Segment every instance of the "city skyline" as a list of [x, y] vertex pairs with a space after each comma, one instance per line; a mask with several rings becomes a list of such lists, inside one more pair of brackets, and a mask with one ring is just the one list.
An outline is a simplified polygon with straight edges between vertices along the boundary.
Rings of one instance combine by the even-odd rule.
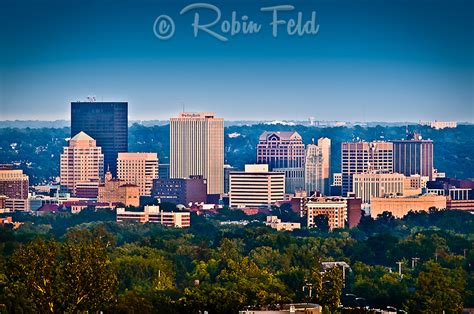
[[[227, 120], [269, 120], [282, 119], [305, 120], [312, 115], [319, 120], [368, 121], [389, 121], [448, 120], [473, 121], [474, 30], [472, 15], [473, 3], [467, 0], [418, 2], [398, 1], [383, 2], [367, 1], [361, 5], [346, 0], [328, 1], [290, 1], [307, 16], [312, 10], [316, 10], [319, 32], [315, 36], [273, 38], [269, 32], [251, 36], [238, 35], [225, 44], [203, 34], [193, 39], [191, 26], [192, 14], [178, 16], [184, 2], [156, 1], [134, 6], [126, 1], [116, 1], [113, 6], [101, 1], [88, 1], [86, 5], [78, 1], [59, 2], [54, 0], [34, 1], [23, 0], [16, 2], [4, 2], [1, 39], [8, 44], [0, 52], [0, 67], [2, 74], [0, 108], [1, 120], [29, 119], [52, 120], [67, 118], [69, 103], [94, 94], [98, 100], [119, 100], [131, 103], [130, 117], [139, 120], [150, 119], [165, 120], [185, 107], [185, 111], [214, 111]], [[263, 3], [216, 1], [226, 19], [232, 11], [248, 15], [267, 26], [270, 16], [259, 11]], [[153, 35], [153, 22], [160, 13], [178, 17], [175, 38], [162, 42]]]

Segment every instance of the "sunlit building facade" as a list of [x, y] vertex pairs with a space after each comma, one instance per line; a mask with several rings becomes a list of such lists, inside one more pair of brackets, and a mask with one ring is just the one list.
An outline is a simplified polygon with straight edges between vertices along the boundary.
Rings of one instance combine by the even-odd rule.
[[188, 178], [192, 176], [201, 176], [207, 180], [207, 194], [223, 194], [224, 190], [224, 118], [216, 118], [214, 113], [196, 113], [182, 112], [178, 117], [170, 119], [170, 178]]

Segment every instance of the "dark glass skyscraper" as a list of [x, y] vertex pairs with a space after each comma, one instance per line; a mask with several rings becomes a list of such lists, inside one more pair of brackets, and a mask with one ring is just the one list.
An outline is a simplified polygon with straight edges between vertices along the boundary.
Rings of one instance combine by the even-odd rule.
[[418, 134], [414, 134], [412, 137], [406, 140], [393, 141], [394, 167], [394, 172], [402, 173], [407, 176], [418, 174], [422, 176], [427, 176], [432, 180], [433, 166], [433, 142], [430, 140], [422, 140]]
[[119, 152], [128, 152], [128, 102], [71, 102], [71, 137], [75, 136], [79, 132], [83, 131], [96, 140], [97, 146], [102, 147], [102, 152], [104, 155], [104, 166], [105, 172], [108, 168], [115, 177], [117, 174], [117, 157]]

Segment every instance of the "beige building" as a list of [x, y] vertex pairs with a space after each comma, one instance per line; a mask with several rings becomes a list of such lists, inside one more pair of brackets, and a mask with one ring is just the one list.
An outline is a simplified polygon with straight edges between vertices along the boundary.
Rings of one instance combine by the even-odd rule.
[[318, 146], [321, 150], [322, 160], [322, 173], [323, 187], [322, 194], [327, 195], [329, 194], [330, 185], [331, 165], [331, 140], [328, 138], [324, 137], [318, 139]]
[[302, 228], [300, 223], [292, 222], [283, 222], [276, 216], [267, 216], [266, 219], [266, 225], [278, 231], [291, 231]]
[[61, 186], [65, 188], [74, 196], [76, 195], [76, 185], [81, 182], [99, 181], [103, 174], [104, 155], [102, 154], [101, 147], [97, 147], [94, 139], [82, 131], [69, 140], [69, 146], [64, 148], [63, 152], [60, 157], [60, 180]]
[[339, 197], [319, 197], [308, 200], [304, 206], [304, 212], [306, 212], [307, 218], [307, 225], [309, 228], [315, 226], [315, 217], [319, 215], [326, 215], [328, 218], [328, 222], [330, 230], [338, 228], [344, 228], [347, 217], [347, 208], [348, 204], [346, 199]]
[[404, 191], [403, 196], [413, 196], [420, 195], [422, 192], [422, 188], [426, 188], [426, 184], [429, 180], [429, 176], [412, 175], [408, 177], [405, 177], [404, 184]]
[[216, 118], [214, 113], [195, 113], [183, 112], [176, 118], [170, 118], [170, 178], [187, 178], [198, 175], [207, 180], [207, 190], [208, 194], [222, 194], [224, 191], [224, 118]]
[[386, 211], [391, 212], [395, 217], [400, 218], [404, 216], [410, 211], [423, 211], [427, 212], [432, 207], [440, 209], [445, 209], [447, 204], [447, 200], [445, 196], [429, 194], [419, 196], [397, 197], [390, 197], [372, 198], [371, 203], [371, 216], [375, 218], [380, 214]]
[[403, 174], [395, 173], [383, 173], [369, 172], [371, 173], [353, 174], [353, 192], [355, 193], [355, 197], [362, 199], [362, 203], [370, 203], [372, 197], [382, 197], [388, 195], [403, 195], [404, 191], [405, 177]]
[[305, 189], [308, 193], [317, 191], [325, 195], [329, 194], [330, 159], [331, 140], [327, 138], [320, 138], [317, 145], [313, 144], [309, 144], [306, 148], [305, 165]]
[[135, 185], [129, 184], [122, 180], [112, 178], [112, 174], [108, 171], [105, 176], [104, 182], [99, 185], [98, 190], [98, 203], [108, 203], [112, 207], [119, 204], [123, 204], [125, 206], [130, 206], [139, 207], [139, 187]]
[[157, 153], [150, 153], [137, 152], [133, 153], [118, 153], [117, 164], [117, 177], [129, 184], [138, 185], [140, 196], [150, 196], [153, 183], [153, 179], [158, 179], [158, 158]]
[[181, 228], [190, 227], [190, 212], [165, 212], [161, 210], [159, 206], [145, 206], [143, 211], [128, 211], [124, 208], [117, 208], [116, 219], [117, 222], [122, 222], [127, 221], [131, 222], [148, 223], [146, 222], [154, 223], [158, 223], [168, 227]]
[[230, 172], [229, 177], [229, 206], [234, 207], [242, 208], [249, 207], [266, 207], [270, 206], [276, 202], [284, 200], [285, 186], [285, 177], [284, 173], [278, 172], [269, 172], [267, 164], [254, 164], [250, 165], [245, 165], [245, 171], [241, 172]]

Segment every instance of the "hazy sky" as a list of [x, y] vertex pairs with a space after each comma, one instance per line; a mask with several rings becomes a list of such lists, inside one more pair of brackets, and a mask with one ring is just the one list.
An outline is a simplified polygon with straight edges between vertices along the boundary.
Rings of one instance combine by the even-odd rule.
[[[423, 119], [474, 121], [474, 0], [427, 0], [423, 1], [353, 0], [293, 1], [285, 0], [239, 1], [208, 1], [221, 9], [221, 20], [229, 20], [232, 11], [236, 11], [237, 17], [244, 15], [263, 25], [259, 34], [229, 36], [228, 42], [222, 42], [202, 31], [194, 38], [192, 24], [196, 10], [180, 15], [181, 8], [195, 1], [131, 0], [60, 0], [0, 0], [0, 119], [69, 119], [70, 101], [83, 100], [89, 95], [95, 95], [97, 99], [128, 101], [130, 119], [167, 119], [184, 108], [190, 111], [214, 111], [228, 120], [249, 119], [306, 119], [311, 116], [323, 120], [394, 121], [415, 121]], [[319, 31], [315, 36], [292, 37], [285, 34], [287, 26], [281, 25], [276, 39], [272, 35], [272, 13], [261, 12], [259, 8], [289, 3], [295, 6], [295, 11], [279, 12], [279, 19], [295, 18], [300, 10], [305, 21], [315, 10]], [[156, 38], [153, 29], [154, 20], [164, 13], [175, 20], [175, 36], [165, 41]], [[209, 10], [199, 9], [202, 24], [214, 20], [216, 15]]]

